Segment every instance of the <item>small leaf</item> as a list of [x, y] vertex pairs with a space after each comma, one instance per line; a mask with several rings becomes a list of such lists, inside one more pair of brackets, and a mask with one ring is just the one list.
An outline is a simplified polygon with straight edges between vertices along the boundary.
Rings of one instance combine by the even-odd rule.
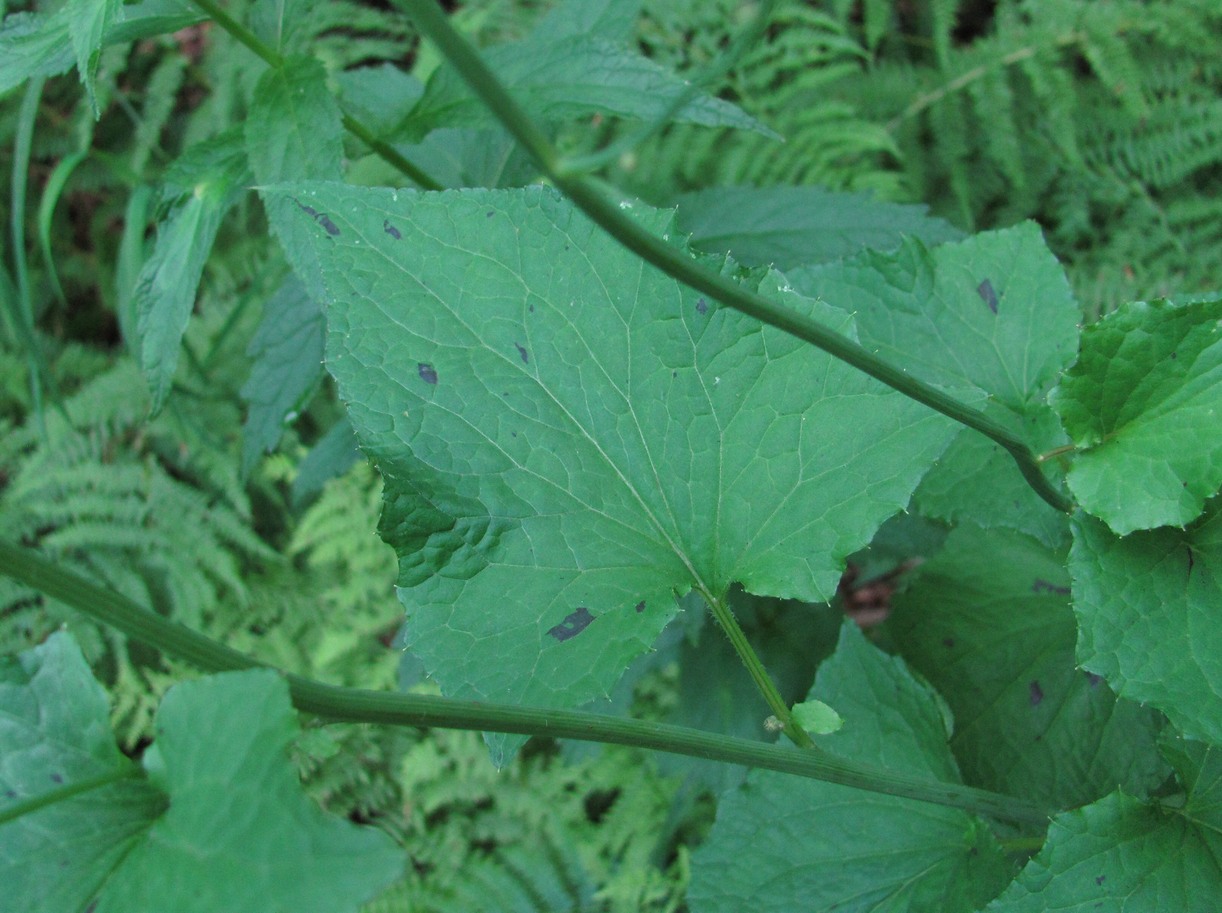
[[1052, 822], [1045, 845], [1004, 894], [986, 908], [987, 913], [1126, 913], [1133, 911], [1209, 911], [1215, 909], [1222, 890], [1218, 861], [1222, 856], [1222, 834], [1172, 810], [1143, 804], [1119, 791], [1087, 807], [1058, 815]]
[[262, 321], [246, 353], [253, 359], [252, 374], [240, 392], [249, 407], [243, 430], [242, 473], [247, 475], [260, 456], [276, 447], [286, 426], [312, 395], [323, 374], [322, 364], [325, 324], [319, 307], [306, 293], [299, 280], [291, 276], [265, 305]]
[[[694, 913], [791, 913], [795, 910], [871, 911], [967, 913], [995, 896], [1008, 879], [1008, 867], [986, 824], [962, 811], [764, 771], [753, 771], [744, 786], [722, 799], [712, 833], [694, 855], [688, 899]], [[956, 783], [960, 780], [947, 745], [940, 698], [908, 672], [903, 663], [880, 652], [851, 623], [844, 626], [836, 653], [820, 667], [813, 690], [842, 709], [849, 722], [842, 731], [819, 740], [821, 749], [841, 758], [885, 765], [890, 770]], [[846, 847], [867, 847], [863, 852], [846, 852]]]
[[223, 217], [235, 199], [235, 192], [246, 180], [246, 161], [238, 132], [233, 130], [190, 148], [166, 174], [163, 197], [172, 208], [159, 224], [153, 253], [145, 263], [137, 279], [134, 294], [141, 366], [150, 387], [153, 413], [159, 411], [171, 387], [183, 335], [192, 312], [201, 275]]
[[[663, 116], [672, 102], [688, 88], [682, 79], [647, 58], [603, 38], [587, 35], [558, 38], [536, 37], [483, 50], [480, 54], [527, 112], [544, 123], [561, 123], [581, 118], [611, 116], [649, 121]], [[400, 129], [408, 139], [418, 139], [436, 127], [470, 127], [486, 129], [500, 124], [494, 113], [470, 91], [462, 77], [449, 65], [440, 67], [428, 81], [423, 98]], [[772, 131], [733, 104], [700, 92], [674, 115], [675, 122], [749, 130], [775, 136]]]
[[1213, 499], [1203, 516], [1185, 530], [1164, 528], [1117, 537], [1101, 522], [1080, 512], [1072, 520], [1074, 542], [1068, 565], [1073, 579], [1074, 609], [1079, 625], [1077, 657], [1083, 667], [1104, 677], [1116, 692], [1134, 701], [1151, 704], [1165, 713], [1187, 737], [1222, 744], [1222, 627], [1217, 624], [1218, 605], [1222, 605], [1222, 499]]
[[116, 23], [123, 19], [123, 0], [67, 0], [65, 7], [68, 16], [70, 36], [81, 81], [85, 88], [95, 119], [100, 117], [94, 86], [102, 48], [107, 31]]
[[991, 790], [1017, 796], [1036, 796], [1058, 808], [1090, 802], [1120, 786], [1132, 792], [1151, 790], [1167, 775], [1155, 745], [1162, 718], [1153, 711], [1117, 698], [1100, 678], [1076, 668], [1074, 649], [1076, 633], [1063, 555], [1025, 535], [1005, 529], [985, 530], [966, 524], [952, 531], [941, 551], [920, 568], [916, 581], [897, 598], [887, 627], [903, 657], [945, 696], [957, 722], [951, 744], [969, 782]]
[[963, 238], [961, 233], [943, 220], [927, 215], [925, 206], [892, 204], [874, 199], [870, 194], [829, 191], [820, 187], [729, 187], [708, 189], [678, 197], [678, 229], [691, 235], [689, 243], [699, 250], [728, 253], [745, 266], [770, 266], [782, 271], [843, 258], [867, 248], [886, 249], [897, 247], [905, 235], [918, 238], [930, 246]]
[[1067, 479], [1082, 508], [1104, 520], [1117, 535], [1160, 526], [1182, 526], [1200, 515], [1204, 502], [1222, 487], [1222, 321], [1222, 299], [1176, 304], [1169, 301], [1139, 302], [1122, 307], [1083, 330], [1080, 357], [1055, 393], [1054, 406], [1079, 450]]
[[[917, 480], [954, 430], [950, 423], [824, 354], [686, 289], [623, 250], [550, 189], [417, 193], [314, 184], [289, 187], [327, 290], [328, 360], [364, 449], [386, 480], [382, 535], [400, 554], [400, 596], [408, 610], [406, 640], [448, 694], [571, 707], [606, 694], [632, 658], [646, 650], [675, 612], [674, 596], [695, 589], [723, 596], [736, 581], [752, 593], [824, 601], [834, 593], [845, 556], [865, 545], [879, 524], [905, 505]], [[844, 314], [775, 289], [791, 306], [851, 333]], [[653, 231], [667, 231], [669, 215], [641, 208], [635, 215]]]
[[822, 735], [834, 733], [841, 729], [844, 721], [834, 709], [821, 701], [811, 699], [796, 705], [792, 708], [792, 714], [795, 721], [809, 733]]

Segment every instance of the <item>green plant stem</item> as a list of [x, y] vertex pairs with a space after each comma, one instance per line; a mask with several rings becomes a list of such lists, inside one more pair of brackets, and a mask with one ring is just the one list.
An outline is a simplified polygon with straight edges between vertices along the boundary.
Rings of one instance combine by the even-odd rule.
[[[428, 190], [442, 190], [443, 186], [383, 141], [378, 138], [372, 129], [359, 120], [345, 113], [342, 122], [345, 129], [362, 141], [377, 155], [390, 164], [422, 188]], [[284, 63], [284, 57], [235, 19], [221, 6], [213, 0], [191, 0], [223, 29], [274, 69], [280, 69]]]
[[994, 440], [1012, 456], [1024, 477], [1037, 494], [1058, 511], [1069, 512], [1073, 505], [1043, 474], [1030, 448], [998, 423], [878, 357], [860, 345], [821, 324], [705, 268], [679, 250], [640, 227], [585, 174], [564, 169], [553, 145], [476, 53], [473, 47], [451, 26], [446, 15], [433, 0], [394, 0], [412, 19], [420, 31], [432, 40], [499, 121], [535, 159], [543, 173], [599, 226], [628, 249], [672, 277], [760, 321], [806, 341], [903, 394]]
[[[295, 708], [334, 721], [464, 729], [554, 737], [619, 744], [778, 771], [851, 787], [955, 808], [1008, 821], [1044, 826], [1049, 813], [1024, 800], [956, 784], [938, 782], [900, 775], [866, 765], [849, 763], [823, 754], [724, 736], [693, 729], [574, 711], [544, 710], [426, 696], [337, 687], [292, 674], [285, 674]], [[95, 584], [28, 549], [0, 541], [0, 572], [72, 607], [140, 641], [210, 672], [272, 667], [143, 608], [118, 593]]]
[[91, 791], [123, 780], [136, 778], [143, 775], [141, 768], [133, 764], [129, 764], [122, 768], [93, 777], [85, 778], [39, 794], [28, 799], [7, 805], [0, 812], [0, 825], [32, 813], [44, 807], [64, 801], [82, 793]]
[[784, 725], [782, 730], [797, 747], [809, 749], [816, 748], [808, 733], [793, 719], [788, 706], [738, 623], [726, 600], [717, 598], [713, 594], [701, 591], [710, 610], [733, 646], [759, 691], [776, 717]]

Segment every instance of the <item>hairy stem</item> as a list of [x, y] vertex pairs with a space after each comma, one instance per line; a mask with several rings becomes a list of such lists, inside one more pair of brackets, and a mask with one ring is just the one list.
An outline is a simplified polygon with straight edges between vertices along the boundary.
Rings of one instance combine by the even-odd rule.
[[[428, 190], [441, 190], [442, 185], [412, 163], [386, 143], [378, 138], [372, 129], [357, 119], [345, 113], [343, 117], [343, 125], [346, 130], [361, 140], [376, 154], [422, 188]], [[284, 57], [235, 19], [214, 0], [191, 0], [199, 7], [225, 31], [275, 69], [282, 68]]]
[[[334, 721], [491, 731], [620, 744], [729, 763], [769, 769], [846, 786], [956, 808], [999, 819], [1042, 826], [1047, 822], [1048, 812], [1024, 800], [956, 784], [938, 782], [901, 775], [867, 765], [845, 762], [820, 752], [804, 751], [685, 728], [574, 711], [547, 710], [339, 687], [291, 674], [285, 674], [295, 708]], [[95, 584], [28, 549], [0, 541], [0, 572], [154, 647], [211, 672], [270, 667], [264, 663], [143, 608], [118, 593]]]
[[1058, 511], [1069, 512], [1073, 504], [1044, 476], [1030, 448], [998, 423], [871, 353], [867, 349], [810, 318], [806, 317], [703, 267], [679, 250], [637, 225], [587, 175], [563, 169], [556, 149], [464, 38], [450, 24], [444, 11], [432, 0], [395, 0], [425, 35], [431, 39], [500, 122], [535, 159], [543, 173], [600, 227], [632, 252], [674, 278], [762, 322], [782, 330], [817, 347], [905, 395], [994, 440], [1012, 456], [1030, 487]]
[[743, 663], [759, 691], [776, 717], [783, 726], [783, 731], [794, 744], [802, 748], [816, 748], [810, 736], [793, 718], [787, 705], [737, 621], [725, 598], [718, 598], [707, 592], [701, 592], [711, 611]]

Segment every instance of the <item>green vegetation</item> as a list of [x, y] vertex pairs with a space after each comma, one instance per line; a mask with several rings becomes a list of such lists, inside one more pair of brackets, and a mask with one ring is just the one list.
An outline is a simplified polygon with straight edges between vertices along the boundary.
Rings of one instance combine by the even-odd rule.
[[0, 911], [741, 911], [1211, 910], [1221, 894], [1222, 668], [1222, 310], [1214, 264], [1222, 261], [1222, 7], [1215, 1], [585, 0], [367, 4], [347, 0], [70, 0], [0, 8], [0, 169], [10, 177], [0, 255]]

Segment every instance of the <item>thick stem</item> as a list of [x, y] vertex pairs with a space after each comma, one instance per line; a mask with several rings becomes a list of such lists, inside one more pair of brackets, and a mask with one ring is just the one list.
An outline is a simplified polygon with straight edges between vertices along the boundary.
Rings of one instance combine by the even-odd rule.
[[740, 659], [746, 668], [757, 688], [783, 727], [783, 731], [796, 746], [803, 748], [816, 748], [809, 734], [793, 719], [788, 706], [737, 621], [726, 600], [707, 592], [701, 592], [713, 615], [727, 636]]
[[[376, 154], [425, 190], [441, 190], [442, 185], [412, 163], [377, 136], [366, 124], [347, 114], [343, 114], [343, 125], [346, 130], [364, 142]], [[235, 19], [221, 6], [213, 0], [191, 0], [208, 14], [225, 31], [275, 69], [283, 67], [284, 57]]]
[[394, 0], [412, 18], [419, 30], [432, 40], [501, 123], [532, 155], [543, 172], [592, 220], [631, 251], [674, 278], [762, 322], [782, 330], [817, 347], [905, 395], [996, 441], [1014, 458], [1025, 479], [1039, 496], [1060, 512], [1070, 512], [1073, 504], [1043, 475], [1029, 446], [978, 410], [969, 407], [880, 358], [858, 344], [810, 318], [789, 309], [703, 267], [675, 247], [649, 233], [621, 211], [586, 175], [562, 170], [555, 148], [461, 35], [452, 28], [445, 13], [431, 0]]
[[[847, 763], [820, 752], [804, 751], [685, 728], [573, 711], [532, 709], [442, 698], [337, 687], [295, 675], [285, 674], [295, 708], [330, 720], [502, 732], [619, 744], [778, 771], [865, 790], [956, 808], [999, 819], [1043, 826], [1049, 813], [1023, 800], [965, 786], [904, 776], [866, 765]], [[95, 584], [25, 548], [0, 541], [0, 572], [154, 647], [211, 672], [269, 667], [261, 662], [143, 608], [122, 595]]]

